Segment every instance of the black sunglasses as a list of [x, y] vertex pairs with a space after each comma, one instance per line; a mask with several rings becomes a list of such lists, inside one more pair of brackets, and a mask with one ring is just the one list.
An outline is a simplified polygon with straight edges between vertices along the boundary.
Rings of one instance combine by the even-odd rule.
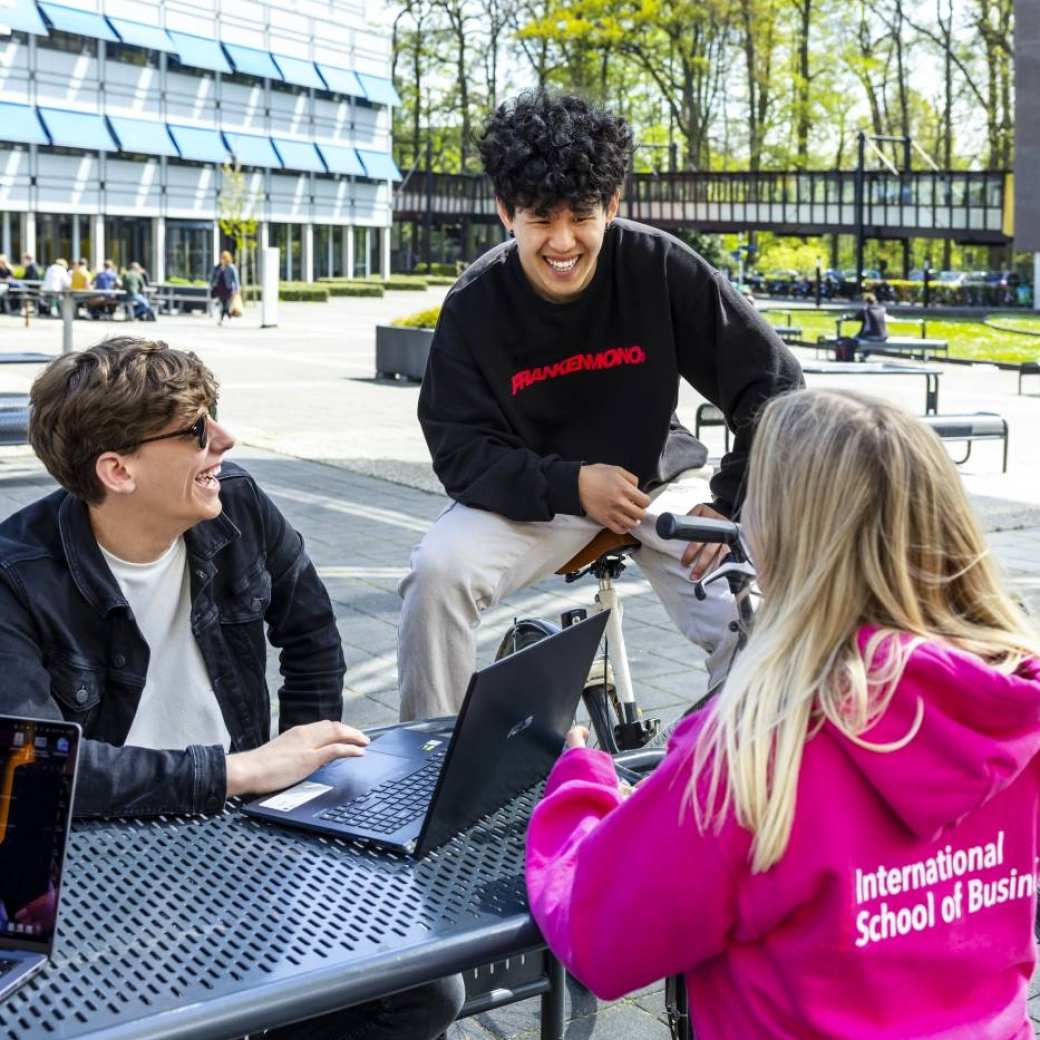
[[208, 415], [204, 413], [198, 417], [192, 425], [184, 429], [144, 438], [138, 441], [112, 450], [119, 452], [124, 452], [144, 444], [165, 439], [191, 435], [196, 439], [200, 450], [205, 449], [208, 441]]

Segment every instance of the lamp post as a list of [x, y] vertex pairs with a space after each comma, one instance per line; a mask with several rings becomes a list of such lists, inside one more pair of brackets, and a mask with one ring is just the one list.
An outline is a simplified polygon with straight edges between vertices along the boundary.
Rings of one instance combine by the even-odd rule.
[[815, 300], [816, 308], [819, 309], [821, 304], [821, 260], [817, 256], [815, 263]]

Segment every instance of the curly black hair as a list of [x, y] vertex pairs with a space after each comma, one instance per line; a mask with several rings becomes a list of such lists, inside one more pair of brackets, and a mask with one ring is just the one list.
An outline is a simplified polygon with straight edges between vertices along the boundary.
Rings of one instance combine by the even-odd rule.
[[633, 139], [631, 129], [625, 120], [574, 95], [555, 96], [544, 91], [528, 91], [500, 105], [488, 121], [479, 142], [479, 151], [495, 192], [512, 218], [518, 207], [546, 214], [562, 202], [575, 208], [597, 203], [606, 206], [623, 183]]

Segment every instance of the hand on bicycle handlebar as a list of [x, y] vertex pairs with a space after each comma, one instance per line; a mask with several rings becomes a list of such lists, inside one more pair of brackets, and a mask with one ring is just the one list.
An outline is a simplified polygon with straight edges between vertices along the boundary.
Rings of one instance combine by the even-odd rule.
[[[680, 561], [685, 565], [691, 566], [690, 579], [696, 582], [717, 566], [729, 551], [726, 545], [695, 542], [688, 544]], [[727, 518], [706, 504], [698, 504], [686, 515], [726, 520]]]
[[621, 467], [604, 464], [590, 464], [580, 467], [578, 479], [578, 490], [582, 508], [590, 519], [618, 534], [624, 534], [632, 530], [642, 521], [650, 501], [649, 497], [638, 488], [638, 477]]
[[574, 725], [567, 733], [565, 739], [565, 748], [583, 748], [587, 746], [587, 741], [589, 733], [587, 727], [580, 725]]

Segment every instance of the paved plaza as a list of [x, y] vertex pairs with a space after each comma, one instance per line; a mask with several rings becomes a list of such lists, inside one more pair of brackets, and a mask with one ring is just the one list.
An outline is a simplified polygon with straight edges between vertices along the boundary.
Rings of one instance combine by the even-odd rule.
[[[257, 308], [223, 329], [201, 316], [162, 319], [155, 325], [77, 322], [75, 347], [87, 347], [106, 335], [126, 332], [162, 338], [175, 346], [193, 349], [212, 367], [221, 384], [221, 415], [240, 439], [232, 457], [250, 469], [304, 539], [333, 600], [347, 659], [345, 721], [363, 728], [397, 721], [396, 645], [399, 604], [396, 587], [407, 566], [410, 550], [447, 501], [433, 477], [415, 414], [417, 386], [373, 379], [374, 323], [436, 304], [442, 291], [392, 294], [381, 300], [336, 299], [328, 304], [282, 304], [279, 328], [259, 330]], [[998, 445], [978, 444], [963, 473], [1011, 586], [1040, 613], [1040, 421], [1036, 395], [1018, 397], [1014, 373], [947, 365], [942, 378], [940, 412], [996, 411], [1011, 422], [1010, 473], [1001, 476]], [[668, 722], [705, 688], [702, 654], [674, 630], [635, 565], [620, 580], [634, 681], [642, 704]], [[660, 985], [612, 1005], [602, 1005], [573, 982], [568, 993], [569, 1040], [667, 1038]], [[487, 615], [479, 637], [479, 660], [488, 661], [513, 616], [557, 616], [564, 608], [591, 603], [595, 584], [588, 579], [570, 586], [555, 577], [523, 592]], [[55, 486], [25, 447], [0, 448], [0, 517], [41, 495]], [[453, 1038], [537, 1037], [537, 1000], [524, 1002], [456, 1025]], [[35, 320], [27, 330], [17, 318], [0, 318], [0, 352], [60, 350], [60, 322]], [[920, 379], [854, 379], [834, 383], [882, 393], [919, 412], [924, 398]], [[0, 392], [27, 388], [37, 368], [0, 366]], [[691, 425], [699, 398], [686, 386], [680, 394], [680, 416]], [[268, 683], [278, 687], [277, 657], [270, 656]], [[716, 455], [722, 445], [716, 429], [706, 439]], [[618, 423], [639, 421], [637, 417], [617, 416]]]

